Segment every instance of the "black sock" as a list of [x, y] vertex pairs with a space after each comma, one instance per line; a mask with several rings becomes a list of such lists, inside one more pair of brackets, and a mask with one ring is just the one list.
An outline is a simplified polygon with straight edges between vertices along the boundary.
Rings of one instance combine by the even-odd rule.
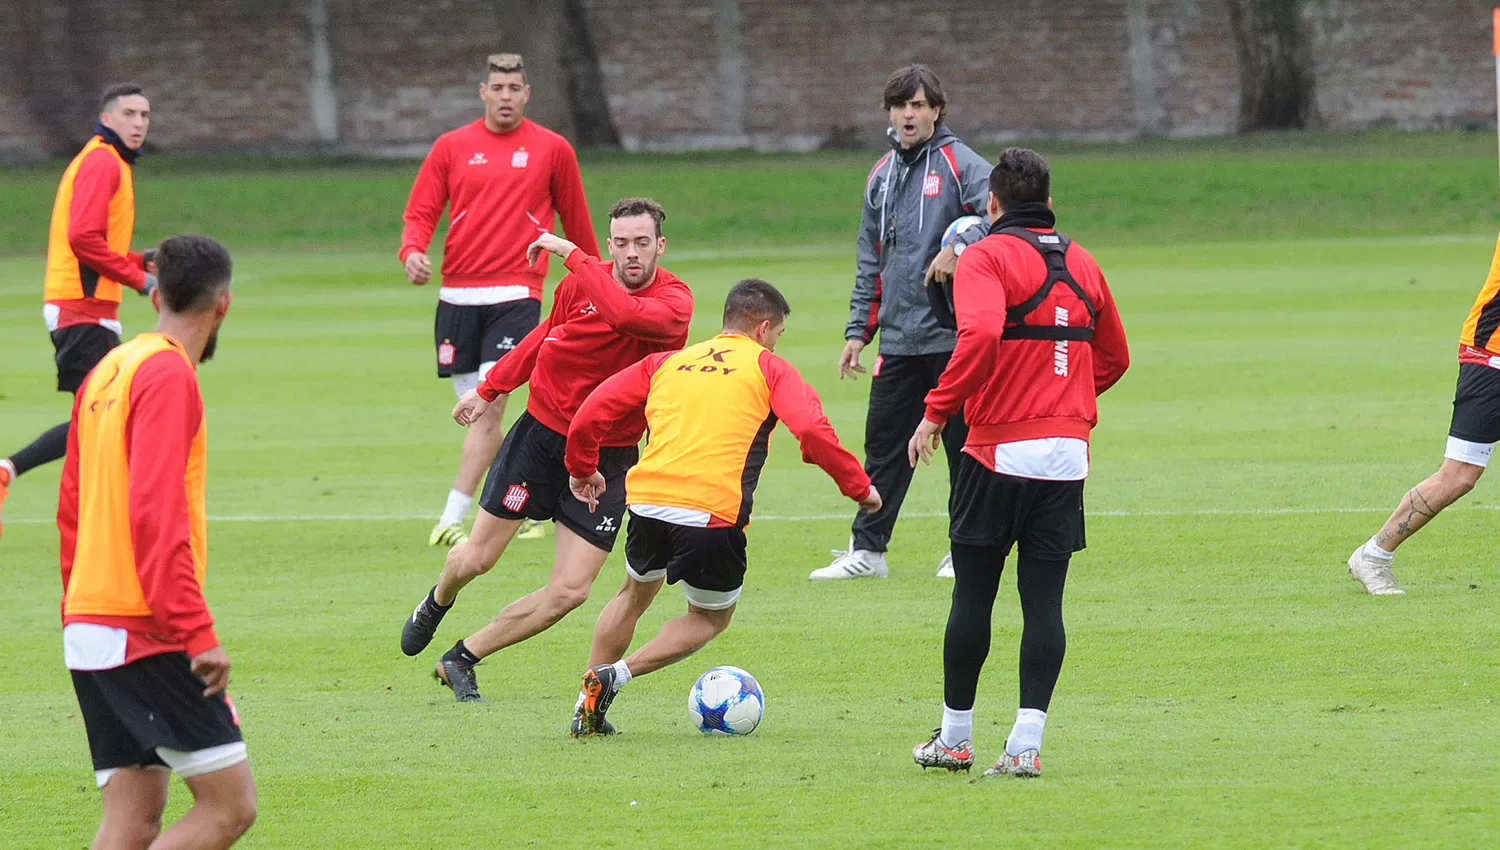
[[1017, 583], [1023, 617], [1023, 627], [1019, 657], [1020, 707], [1046, 711], [1060, 674], [1066, 650], [1066, 637], [1063, 618], [1062, 600], [1069, 558], [1047, 559], [1022, 556], [1017, 561]]
[[427, 594], [426, 604], [432, 608], [441, 612], [445, 612], [451, 608], [453, 604], [443, 605], [437, 602], [435, 598], [436, 585]]
[[1005, 560], [1005, 551], [998, 547], [976, 546], [955, 543], [952, 547], [955, 582], [944, 641], [944, 701], [948, 708], [959, 711], [972, 710], [978, 681], [990, 648], [992, 610]]
[[18, 476], [36, 467], [64, 458], [66, 452], [69, 424], [65, 422], [46, 431], [30, 444], [10, 457]]
[[478, 656], [474, 655], [466, 646], [461, 639], [448, 652], [444, 654], [443, 659], [447, 661], [456, 661], [467, 666], [473, 666], [478, 664], [481, 660]]

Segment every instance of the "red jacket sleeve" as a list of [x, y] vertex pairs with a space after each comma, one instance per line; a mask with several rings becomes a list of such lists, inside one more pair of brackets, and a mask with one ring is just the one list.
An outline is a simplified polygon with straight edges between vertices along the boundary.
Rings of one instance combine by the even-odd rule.
[[65, 597], [70, 578], [76, 550], [79, 489], [78, 442], [76, 426], [80, 399], [84, 396], [83, 387], [88, 386], [86, 378], [75, 396], [59, 490], [57, 521], [60, 537], [60, 562], [63, 588]]
[[648, 356], [612, 376], [602, 383], [587, 397], [570, 424], [565, 451], [565, 465], [570, 475], [577, 478], [586, 478], [597, 471], [601, 441], [613, 423], [644, 410], [651, 385], [652, 378], [663, 362], [677, 352], [659, 352]]
[[575, 151], [565, 141], [560, 143], [551, 171], [550, 193], [568, 239], [591, 256], [600, 257], [600, 251], [590, 214]]
[[136, 568], [144, 598], [154, 617], [194, 656], [219, 645], [212, 618], [195, 573], [185, 479], [191, 446], [202, 421], [203, 409], [192, 370], [175, 351], [155, 354], [142, 364], [133, 380], [125, 438], [130, 475], [129, 514]]
[[139, 290], [145, 284], [145, 273], [140, 255], [118, 254], [109, 247], [107, 239], [110, 200], [118, 189], [120, 181], [120, 164], [108, 150], [99, 147], [84, 158], [75, 176], [69, 212], [68, 242], [79, 260], [103, 276]]
[[684, 286], [666, 287], [657, 297], [638, 297], [630, 295], [603, 266], [599, 260], [580, 249], [572, 252], [565, 260], [566, 267], [574, 274], [579, 293], [594, 304], [602, 318], [617, 331], [646, 340], [670, 342], [686, 337], [692, 316], [693, 302], [691, 292]]
[[859, 461], [840, 444], [838, 437], [825, 415], [817, 393], [788, 362], [765, 350], [759, 357], [759, 364], [769, 386], [772, 412], [783, 422], [800, 443], [804, 462], [816, 464], [832, 477], [844, 495], [856, 501], [862, 501], [870, 493], [871, 481]]
[[448, 200], [448, 152], [445, 137], [439, 137], [419, 168], [403, 216], [404, 224], [398, 256], [403, 263], [411, 253], [426, 251]]
[[1006, 302], [1002, 265], [998, 257], [981, 250], [968, 250], [960, 257], [954, 278], [954, 305], [958, 326], [956, 347], [938, 385], [926, 395], [926, 419], [941, 425], [961, 409], [966, 399], [976, 394], [993, 373], [999, 353], [1000, 340], [1004, 331]]
[[1102, 302], [1098, 309], [1092, 342], [1095, 388], [1096, 397], [1111, 388], [1123, 375], [1129, 367], [1129, 354], [1124, 329], [1112, 294], [1101, 273], [1099, 277], [1100, 287], [1103, 294]]
[[508, 394], [529, 381], [535, 366], [540, 349], [554, 326], [561, 323], [560, 319], [566, 315], [570, 304], [568, 280], [564, 279], [555, 292], [552, 310], [535, 329], [526, 335], [516, 347], [503, 355], [483, 378], [476, 390], [481, 397], [493, 403], [501, 394]]

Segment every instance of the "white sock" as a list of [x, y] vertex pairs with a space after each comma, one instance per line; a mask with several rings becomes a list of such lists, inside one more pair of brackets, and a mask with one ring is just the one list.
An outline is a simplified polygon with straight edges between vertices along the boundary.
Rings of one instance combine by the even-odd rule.
[[620, 659], [612, 665], [616, 672], [616, 680], [614, 688], [617, 691], [630, 681], [633, 677], [624, 659]]
[[1394, 550], [1387, 550], [1379, 546], [1376, 541], [1376, 537], [1372, 536], [1364, 546], [1364, 550], [1367, 555], [1378, 560], [1389, 561], [1394, 557]]
[[953, 709], [944, 704], [943, 713], [940, 731], [940, 741], [947, 747], [954, 747], [963, 742], [971, 740], [972, 734], [972, 709], [960, 711]]
[[12, 461], [8, 458], [4, 458], [0, 460], [0, 469], [3, 469], [8, 475], [7, 481], [14, 482], [17, 477], [16, 469]]
[[456, 524], [462, 521], [474, 497], [453, 488], [449, 493], [446, 505], [440, 520], [440, 525], [445, 526]]
[[1014, 756], [1030, 749], [1040, 750], [1041, 746], [1046, 718], [1046, 711], [1022, 708], [1017, 711], [1017, 718], [1005, 746], [1005, 753]]

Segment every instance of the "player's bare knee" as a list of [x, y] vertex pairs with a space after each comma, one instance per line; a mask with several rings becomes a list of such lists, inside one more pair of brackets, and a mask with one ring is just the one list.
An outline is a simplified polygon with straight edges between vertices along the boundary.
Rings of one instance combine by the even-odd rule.
[[1453, 493], [1456, 498], [1465, 495], [1473, 489], [1484, 472], [1485, 467], [1477, 465], [1447, 459], [1440, 469], [1438, 474], [1446, 489]]
[[588, 598], [590, 589], [589, 585], [564, 582], [556, 582], [548, 585], [548, 595], [552, 602], [555, 609], [561, 614], [565, 614], [581, 606]]

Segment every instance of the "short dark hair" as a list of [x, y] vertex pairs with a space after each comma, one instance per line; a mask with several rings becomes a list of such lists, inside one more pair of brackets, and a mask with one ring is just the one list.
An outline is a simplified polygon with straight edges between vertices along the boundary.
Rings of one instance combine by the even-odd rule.
[[612, 221], [620, 218], [647, 215], [651, 217], [655, 225], [656, 234], [659, 238], [662, 234], [662, 223], [666, 217], [666, 213], [660, 204], [653, 199], [646, 197], [633, 197], [622, 199], [615, 204], [607, 216]]
[[529, 84], [522, 55], [517, 53], [500, 53], [489, 55], [486, 60], [485, 71], [481, 79], [487, 82], [490, 75], [496, 73], [520, 73], [523, 78], [523, 84]]
[[989, 191], [995, 195], [1002, 209], [1010, 210], [1021, 204], [1038, 202], [1045, 203], [1050, 195], [1050, 170], [1046, 158], [1031, 149], [1011, 147], [1002, 152], [989, 178]]
[[792, 311], [789, 303], [776, 287], [763, 279], [747, 278], [739, 281], [731, 289], [726, 297], [723, 320], [724, 328], [748, 331], [764, 321], [770, 321], [773, 325], [784, 320]]
[[171, 237], [163, 241], [157, 249], [155, 256], [158, 270], [158, 285], [163, 305], [172, 312], [177, 314], [200, 312], [212, 308], [221, 293], [229, 288], [232, 270], [231, 258], [226, 248], [214, 238], [197, 234], [184, 234]]
[[140, 95], [144, 96], [144, 89], [138, 84], [131, 82], [119, 82], [111, 85], [104, 89], [100, 99], [99, 113], [109, 112], [119, 98], [127, 96]]
[[883, 102], [886, 109], [902, 106], [914, 97], [919, 89], [924, 92], [928, 103], [939, 110], [939, 121], [944, 117], [946, 101], [941, 82], [931, 68], [923, 64], [910, 64], [895, 71], [889, 76], [884, 89]]

